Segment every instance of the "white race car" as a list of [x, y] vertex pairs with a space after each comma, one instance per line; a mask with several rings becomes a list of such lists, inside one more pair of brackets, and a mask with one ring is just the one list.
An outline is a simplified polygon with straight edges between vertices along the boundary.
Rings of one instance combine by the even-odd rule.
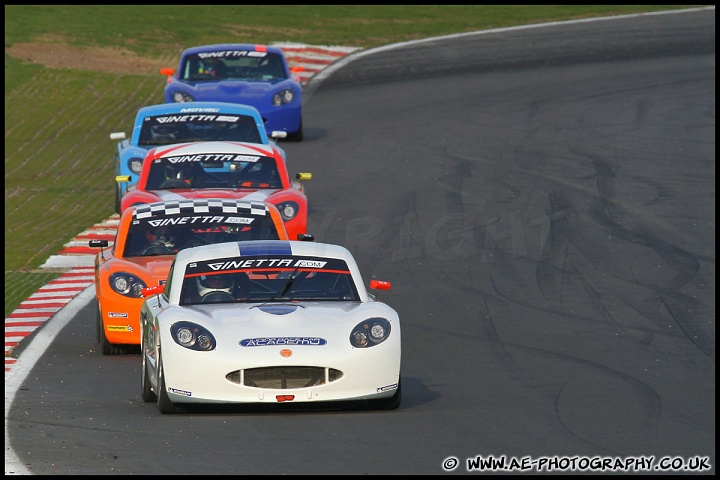
[[[189, 248], [177, 253], [165, 285], [147, 288], [141, 311], [142, 368], [141, 373], [142, 400], [156, 403], [161, 413], [180, 413], [188, 403], [237, 404], [323, 402], [365, 400], [370, 409], [397, 409], [401, 400], [401, 332], [398, 313], [366, 290], [357, 264], [347, 248], [330, 244], [280, 240], [223, 243]], [[370, 289], [390, 289], [389, 282], [371, 280]]]

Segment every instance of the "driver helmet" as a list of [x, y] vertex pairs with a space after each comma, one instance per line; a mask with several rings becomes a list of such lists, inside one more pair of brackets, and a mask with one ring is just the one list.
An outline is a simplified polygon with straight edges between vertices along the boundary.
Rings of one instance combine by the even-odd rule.
[[224, 292], [230, 294], [233, 286], [232, 276], [226, 274], [217, 274], [213, 275], [204, 275], [197, 277], [197, 282], [198, 292], [201, 297], [214, 292]]
[[168, 164], [165, 168], [165, 179], [183, 179], [183, 169], [180, 165], [174, 164]]
[[174, 247], [175, 241], [175, 237], [167, 226], [162, 226], [151, 230], [147, 230], [145, 235], [146, 239], [149, 244], [161, 244], [169, 248]]

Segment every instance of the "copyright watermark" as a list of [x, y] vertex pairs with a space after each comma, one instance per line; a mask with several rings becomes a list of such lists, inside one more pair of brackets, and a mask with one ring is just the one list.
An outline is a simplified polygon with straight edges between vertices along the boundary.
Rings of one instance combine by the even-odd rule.
[[597, 457], [575, 456], [535, 457], [479, 456], [466, 459], [464, 463], [454, 456], [443, 459], [442, 465], [443, 471], [453, 471], [462, 466], [469, 472], [479, 471], [492, 472], [504, 471], [539, 472], [644, 472], [706, 472], [712, 468], [709, 457], [705, 456], [696, 456], [687, 458], [679, 457], [663, 457], [657, 458], [653, 456], [625, 457]]

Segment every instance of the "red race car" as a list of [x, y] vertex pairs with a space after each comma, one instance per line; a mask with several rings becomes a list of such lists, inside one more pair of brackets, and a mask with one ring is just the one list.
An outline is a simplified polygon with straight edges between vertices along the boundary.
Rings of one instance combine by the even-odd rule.
[[[299, 181], [312, 179], [311, 173], [297, 173], [293, 180], [289, 175], [282, 151], [276, 145], [239, 142], [212, 141], [188, 143], [160, 146], [150, 150], [143, 161], [142, 168], [136, 187], [131, 186], [121, 200], [121, 212], [134, 205], [183, 198], [240, 198], [271, 203], [277, 207], [283, 219], [289, 238], [295, 240], [299, 234], [306, 234], [308, 208], [303, 184]], [[127, 177], [119, 176], [115, 180], [121, 182], [127, 181]]]
[[[114, 244], [107, 250], [109, 243], [106, 239], [89, 241], [90, 247], [101, 247], [95, 259], [95, 286], [97, 310], [97, 338], [104, 355], [123, 353], [126, 346], [140, 345], [140, 311], [143, 301], [142, 288], [164, 284], [176, 253], [186, 248], [203, 245], [246, 240], [289, 239], [280, 215], [274, 205], [260, 201], [229, 199], [181, 199], [135, 206], [126, 209], [121, 217]], [[306, 235], [302, 240], [312, 240], [312, 236]]]

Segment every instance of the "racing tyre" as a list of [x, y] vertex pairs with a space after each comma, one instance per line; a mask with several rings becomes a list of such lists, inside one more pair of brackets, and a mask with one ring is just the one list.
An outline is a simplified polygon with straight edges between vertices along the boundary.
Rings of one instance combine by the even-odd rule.
[[304, 132], [303, 134], [303, 130], [302, 119], [300, 122], [300, 128], [296, 132], [292, 134], [288, 134], [286, 138], [288, 141], [299, 142], [303, 140]]
[[141, 375], [141, 397], [144, 402], [157, 402], [157, 396], [152, 390], [148, 372], [147, 362], [146, 358], [146, 354], [145, 341], [143, 340], [141, 351], [142, 360]]
[[180, 408], [173, 402], [169, 398], [167, 394], [163, 368], [160, 355], [158, 357], [158, 365], [157, 369], [158, 373], [158, 378], [157, 407], [162, 414], [172, 414], [183, 413], [184, 409]]
[[101, 336], [103, 332], [103, 330], [102, 317], [100, 312], [99, 305], [96, 300], [96, 339], [98, 343], [101, 343]]
[[97, 321], [97, 338], [100, 344], [100, 349], [103, 355], [116, 355], [124, 353], [120, 346], [112, 344], [109, 342], [105, 334], [102, 316], [99, 305], [97, 305], [96, 313]]
[[115, 212], [118, 214], [122, 213], [121, 210], [121, 196], [120, 189], [116, 187], [115, 200]]
[[392, 397], [380, 399], [376, 399], [368, 400], [368, 405], [371, 410], [394, 410], [400, 407], [401, 399], [401, 380], [399, 379], [397, 388], [395, 393]]

